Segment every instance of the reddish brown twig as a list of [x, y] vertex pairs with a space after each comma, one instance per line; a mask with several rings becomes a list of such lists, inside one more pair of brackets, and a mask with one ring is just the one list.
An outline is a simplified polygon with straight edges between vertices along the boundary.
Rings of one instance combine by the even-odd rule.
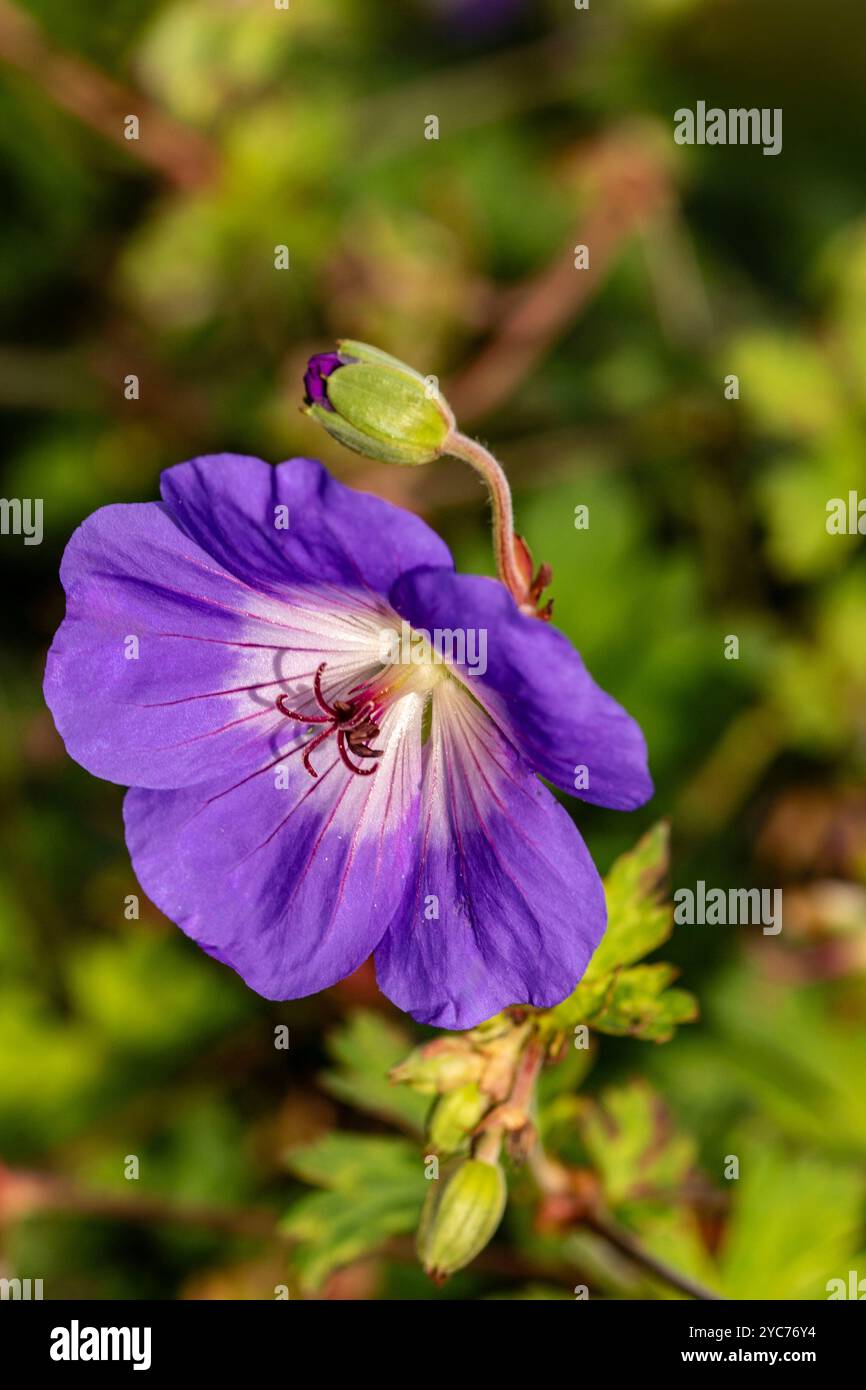
[[[127, 154], [155, 169], [174, 186], [189, 188], [209, 182], [215, 172], [216, 160], [213, 150], [200, 134], [165, 114], [138, 91], [125, 87], [79, 56], [52, 47], [35, 21], [4, 0], [0, 0], [0, 60], [32, 79], [51, 100], [105, 138], [124, 149]], [[124, 118], [130, 114], [139, 117], [139, 139], [127, 140], [124, 135]]]
[[[602, 283], [625, 241], [668, 204], [670, 195], [667, 171], [652, 151], [634, 139], [613, 136], [599, 143], [585, 156], [584, 167], [594, 186], [589, 211], [569, 243], [549, 266], [529, 281], [518, 293], [487, 346], [444, 390], [457, 418], [463, 422], [483, 417], [508, 398]], [[589, 247], [589, 268], [577, 269], [574, 262], [574, 245]]]
[[229, 1235], [283, 1241], [288, 1239], [281, 1231], [276, 1217], [265, 1210], [215, 1207], [198, 1203], [181, 1203], [160, 1197], [89, 1190], [62, 1176], [8, 1169], [0, 1165], [0, 1223], [18, 1220], [44, 1212], [64, 1212], [68, 1214], [148, 1224], [164, 1223], [194, 1226]]

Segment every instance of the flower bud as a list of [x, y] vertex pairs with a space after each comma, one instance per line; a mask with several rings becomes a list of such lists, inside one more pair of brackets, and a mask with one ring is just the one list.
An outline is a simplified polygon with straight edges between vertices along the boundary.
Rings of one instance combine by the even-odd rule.
[[423, 1095], [450, 1091], [480, 1077], [484, 1067], [484, 1059], [466, 1042], [459, 1038], [440, 1038], [413, 1050], [405, 1060], [390, 1070], [389, 1076], [392, 1082], [409, 1084]]
[[434, 1150], [441, 1154], [452, 1154], [460, 1150], [490, 1105], [489, 1097], [485, 1096], [475, 1082], [470, 1082], [446, 1093], [435, 1104], [428, 1125], [428, 1136]]
[[454, 417], [447, 404], [420, 374], [397, 359], [366, 344], [350, 340], [340, 340], [337, 351], [318, 354], [309, 360], [305, 378], [305, 411], [343, 445], [366, 456], [385, 462], [418, 465], [434, 460], [444, 451], [445, 442], [454, 425]]
[[468, 1159], [461, 1162], [447, 1177], [436, 1182], [425, 1203], [418, 1232], [417, 1245], [419, 1257], [427, 1273], [439, 1282], [470, 1263], [490, 1241], [500, 1223], [506, 1202], [506, 1181], [501, 1167], [476, 1159]]

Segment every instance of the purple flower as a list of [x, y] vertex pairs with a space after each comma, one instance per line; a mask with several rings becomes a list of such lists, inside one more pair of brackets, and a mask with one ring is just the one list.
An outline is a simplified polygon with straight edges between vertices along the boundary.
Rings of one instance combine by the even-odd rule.
[[564, 635], [521, 612], [498, 581], [456, 574], [446, 545], [417, 516], [335, 482], [318, 462], [297, 458], [273, 468], [258, 459], [223, 454], [181, 464], [162, 475], [162, 503], [106, 506], [83, 523], [66, 548], [61, 574], [69, 605], [48, 657], [44, 692], [69, 753], [95, 775], [129, 786], [124, 809], [127, 842], [138, 879], [152, 900], [211, 955], [231, 966], [260, 994], [277, 1000], [307, 995], [341, 980], [374, 952], [381, 989], [421, 1022], [463, 1030], [516, 1002], [551, 1007], [569, 993], [581, 976], [605, 928], [605, 904], [601, 882], [576, 827], [536, 774], [571, 792], [577, 764], [588, 768], [587, 801], [631, 809], [651, 795], [644, 740], [632, 718], [594, 683]]

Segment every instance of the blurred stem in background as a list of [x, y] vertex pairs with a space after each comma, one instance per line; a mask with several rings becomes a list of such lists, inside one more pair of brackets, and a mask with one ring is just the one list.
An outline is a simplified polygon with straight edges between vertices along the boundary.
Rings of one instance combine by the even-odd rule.
[[[101, 1193], [57, 1176], [0, 1167], [0, 1229], [42, 1215], [59, 1214], [153, 1226], [160, 1225], [199, 1228], [249, 1241], [262, 1241], [290, 1247], [296, 1242], [281, 1227], [280, 1218], [264, 1209], [235, 1209], [226, 1206], [189, 1203], [169, 1198], [127, 1197], [108, 1192]], [[625, 1229], [600, 1214], [586, 1214], [581, 1221], [641, 1269], [684, 1295], [699, 1300], [716, 1300], [721, 1296], [700, 1286], [657, 1258]], [[475, 1259], [482, 1270], [525, 1278], [549, 1278], [553, 1272], [570, 1286], [576, 1277], [574, 1268], [553, 1266], [543, 1259], [516, 1258], [503, 1251], [494, 1249], [484, 1251]], [[388, 1242], [382, 1254], [413, 1263], [418, 1259], [412, 1242], [395, 1239]], [[549, 1170], [539, 1164], [535, 1174], [541, 1189], [553, 1194], [558, 1190]]]
[[[215, 151], [199, 133], [170, 117], [140, 91], [124, 87], [78, 55], [73, 56], [51, 45], [42, 28], [9, 0], [0, 0], [0, 59], [38, 85], [49, 98], [108, 141], [117, 145], [128, 155], [148, 165], [178, 189], [190, 190], [207, 184], [215, 177], [217, 162]], [[124, 137], [124, 118], [134, 113], [141, 123], [138, 138], [132, 142]]]

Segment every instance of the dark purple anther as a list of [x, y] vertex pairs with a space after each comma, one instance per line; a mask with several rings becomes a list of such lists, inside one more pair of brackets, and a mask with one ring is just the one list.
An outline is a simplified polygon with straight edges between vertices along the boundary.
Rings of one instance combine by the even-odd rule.
[[337, 352], [319, 353], [309, 359], [304, 377], [305, 393], [305, 401], [307, 405], [320, 405], [329, 410], [334, 410], [327, 398], [325, 382], [332, 372], [344, 364], [344, 361]]

